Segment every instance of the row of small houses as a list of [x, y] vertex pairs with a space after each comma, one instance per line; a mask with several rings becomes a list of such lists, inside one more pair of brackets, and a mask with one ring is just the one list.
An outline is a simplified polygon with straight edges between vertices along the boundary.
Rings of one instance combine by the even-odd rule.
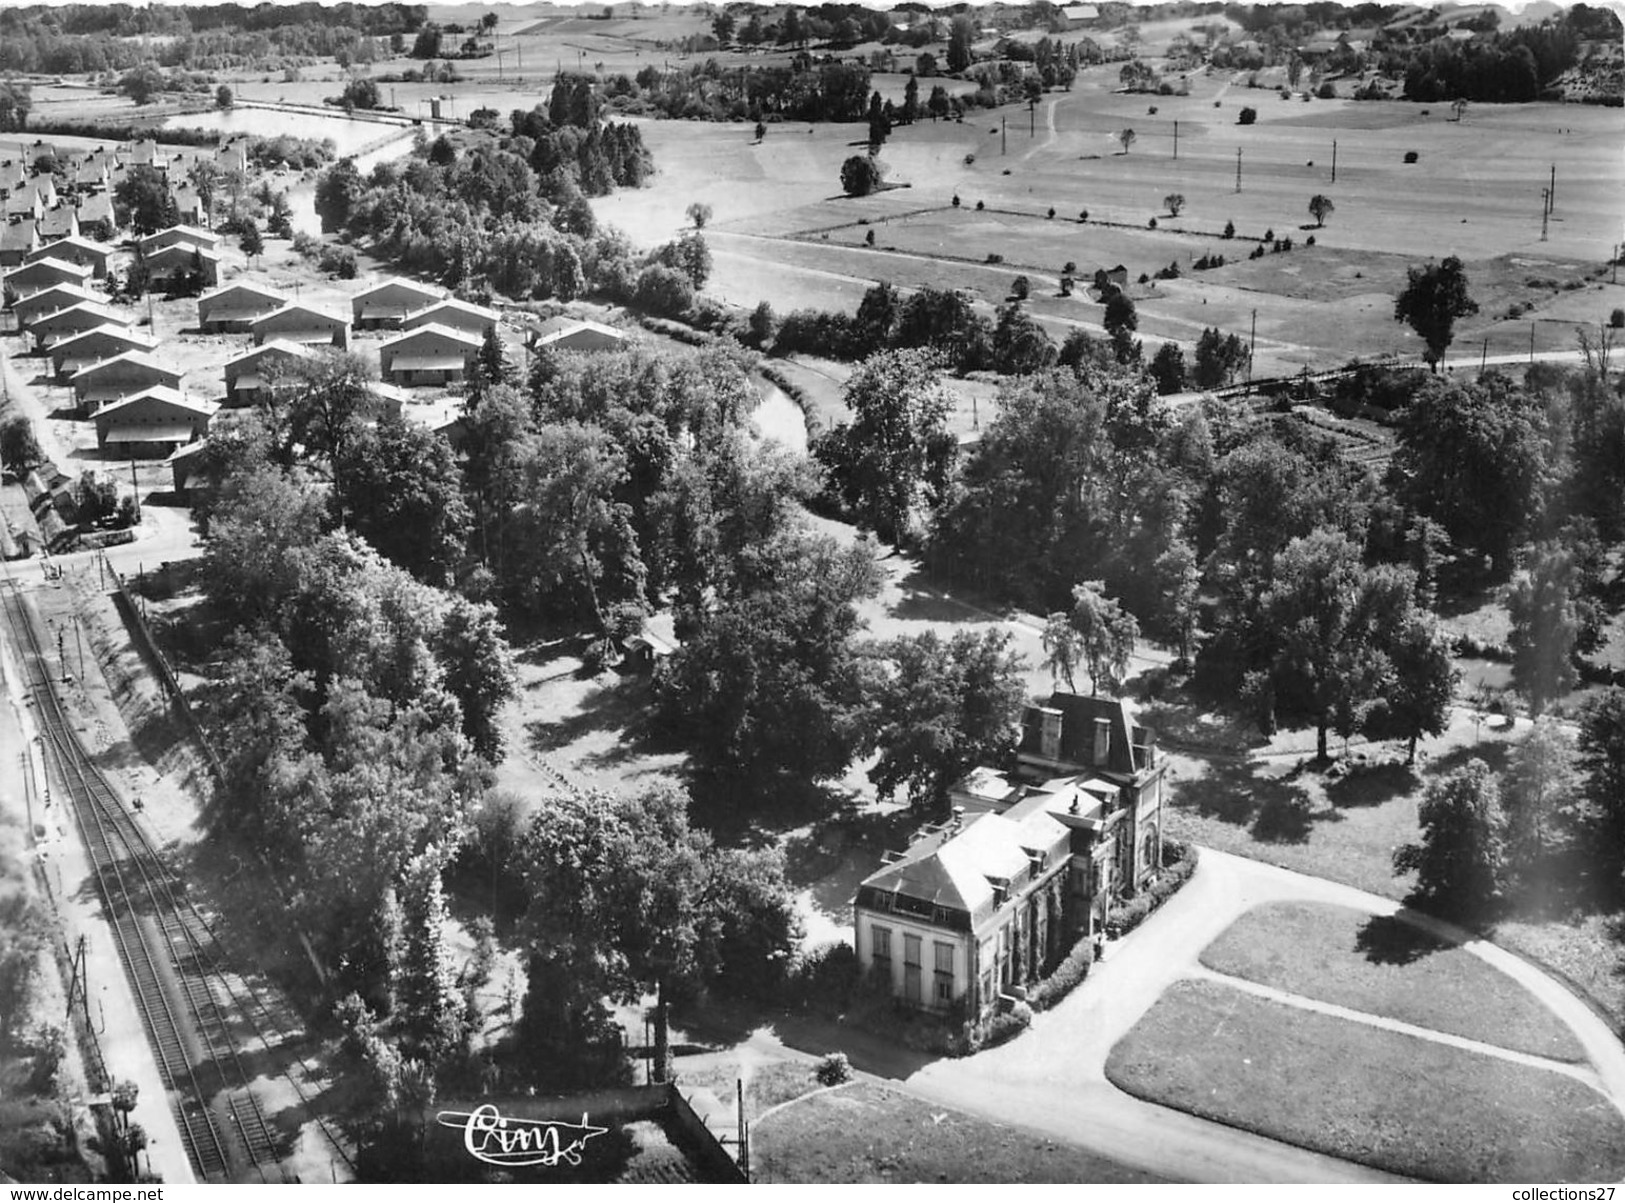
[[[217, 147], [171, 152], [148, 138], [110, 149], [101, 148], [82, 154], [67, 154], [43, 140], [19, 146], [0, 161], [0, 198], [4, 204], [6, 224], [0, 230], [0, 269], [18, 266], [42, 245], [65, 238], [89, 235], [107, 242], [118, 236], [119, 225], [112, 192], [134, 166], [149, 166], [166, 176], [180, 222], [206, 225], [211, 218], [200, 194], [186, 176], [193, 163], [208, 161], [223, 173], [247, 171], [247, 135], [238, 135]], [[59, 195], [56, 183], [58, 170], [72, 183], [72, 196]]]
[[[485, 336], [498, 328], [499, 314], [405, 279], [386, 279], [354, 295], [350, 320], [292, 299], [266, 286], [240, 281], [198, 298], [198, 327], [207, 332], [248, 332], [254, 346], [223, 365], [227, 406], [256, 404], [301, 360], [311, 359], [315, 347], [349, 348], [351, 328], [402, 330], [379, 348], [382, 382], [373, 386], [385, 410], [400, 414], [407, 399], [400, 386], [443, 385], [462, 380], [471, 372]], [[181, 388], [181, 372], [159, 359], [157, 341], [133, 329], [131, 311], [107, 305], [86, 288], [95, 267], [46, 254], [3, 277], [4, 292], [22, 330], [49, 359], [53, 376], [72, 388], [77, 411], [95, 421], [99, 447], [125, 455], [169, 455], [205, 437], [219, 403], [189, 399]], [[623, 332], [592, 322], [556, 318], [534, 330], [538, 344], [570, 350], [594, 350], [623, 344]], [[142, 241], [140, 251], [150, 259], [175, 249], [186, 255], [212, 254], [213, 234], [180, 226]]]

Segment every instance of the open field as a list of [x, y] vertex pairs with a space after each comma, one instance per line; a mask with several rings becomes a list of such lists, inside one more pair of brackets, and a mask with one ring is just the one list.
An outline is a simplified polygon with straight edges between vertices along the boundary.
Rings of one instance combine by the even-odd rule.
[[898, 1183], [921, 1182], [988, 1183], [1124, 1183], [1156, 1180], [1046, 1138], [934, 1106], [878, 1085], [862, 1082], [819, 1094], [774, 1113], [752, 1131], [752, 1159], [757, 1181], [783, 1183]]
[[1531, 1054], [1571, 1062], [1584, 1061], [1584, 1052], [1572, 1032], [1521, 986], [1470, 953], [1444, 943], [1400, 919], [1370, 916], [1353, 910], [1323, 904], [1282, 902], [1263, 905], [1248, 911], [1201, 953], [1201, 963], [1213, 970], [1314, 999]]
[[[1188, 98], [1117, 94], [1115, 68], [1082, 72], [1072, 92], [1047, 94], [1030, 117], [1024, 105], [968, 113], [963, 122], [924, 122], [895, 130], [881, 155], [897, 188], [856, 200], [838, 195], [839, 164], [862, 147], [861, 126], [774, 125], [758, 144], [747, 126], [644, 122], [659, 170], [657, 187], [594, 202], [600, 217], [651, 243], [680, 230], [690, 200], [713, 205], [714, 293], [735, 304], [853, 309], [871, 281], [968, 288], [986, 305], [998, 304], [1018, 270], [1034, 276], [1033, 312], [1059, 335], [1074, 323], [1098, 329], [1099, 305], [1053, 297], [1061, 265], [1073, 259], [1086, 271], [1123, 262], [1134, 279], [1177, 260], [1187, 275], [1139, 299], [1141, 337], [1192, 343], [1205, 325], [1245, 332], [1257, 313], [1258, 367], [1263, 374], [1389, 353], [1416, 355], [1420, 340], [1392, 318], [1392, 301], [1408, 267], [1443, 253], [1463, 256], [1481, 312], [1458, 326], [1457, 353], [1489, 341], [1492, 355], [1528, 351], [1532, 323], [1537, 351], [1572, 350], [1575, 322], [1598, 322], [1625, 299], [1625, 288], [1597, 278], [1619, 235], [1615, 199], [1625, 178], [1616, 156], [1617, 118], [1612, 111], [1582, 106], [1477, 106], [1459, 123], [1446, 109], [1395, 102], [1288, 101], [1223, 74], [1192, 74]], [[1244, 236], [1292, 237], [1298, 249], [1247, 263], [1253, 243], [1219, 238], [1227, 220]], [[1540, 239], [1540, 191], [1556, 171], [1558, 198], [1546, 242]], [[1305, 208], [1314, 193], [1328, 194], [1338, 207], [1317, 229]], [[1231, 265], [1191, 276], [1190, 259], [1207, 252], [1225, 253]], [[1177, 191], [1187, 199], [1179, 220], [1170, 220], [1161, 198]], [[1235, 123], [1243, 104], [1260, 110], [1256, 125]], [[1127, 126], [1137, 135], [1126, 155], [1114, 135]], [[1514, 320], [1505, 315], [1514, 303], [1534, 306]], [[1332, 141], [1337, 144], [1337, 181], [1331, 182]], [[1236, 193], [1237, 150], [1242, 160], [1242, 193]], [[1174, 122], [1179, 122], [1179, 158], [1173, 159]], [[861, 246], [872, 229], [879, 250]]]
[[1288, 1142], [1428, 1181], [1469, 1182], [1616, 1180], [1625, 1169], [1625, 1121], [1597, 1091], [1569, 1076], [1285, 1005], [1209, 981], [1183, 981], [1175, 984], [1112, 1052], [1105, 1071], [1112, 1082], [1134, 1096]]

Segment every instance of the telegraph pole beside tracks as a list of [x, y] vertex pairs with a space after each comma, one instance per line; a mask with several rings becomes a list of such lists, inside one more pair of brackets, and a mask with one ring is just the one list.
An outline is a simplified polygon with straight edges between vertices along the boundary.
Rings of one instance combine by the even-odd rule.
[[1239, 147], [1237, 150], [1236, 169], [1236, 176], [1235, 193], [1242, 193], [1242, 151]]

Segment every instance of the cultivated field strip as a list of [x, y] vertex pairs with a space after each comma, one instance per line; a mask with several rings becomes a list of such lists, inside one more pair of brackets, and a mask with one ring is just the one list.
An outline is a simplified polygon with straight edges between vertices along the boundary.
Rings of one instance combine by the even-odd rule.
[[[71, 800], [77, 824], [90, 857], [104, 905], [193, 1169], [201, 1181], [238, 1181], [245, 1172], [269, 1182], [268, 1168], [277, 1165], [277, 1142], [250, 1087], [251, 1078], [240, 1059], [230, 1020], [236, 1002], [213, 954], [213, 939], [193, 908], [176, 900], [183, 887], [176, 881], [85, 751], [53, 688], [47, 663], [23, 600], [13, 585], [6, 593], [5, 615], [25, 669], [49, 763]], [[232, 1005], [222, 1008], [214, 983], [224, 986]]]

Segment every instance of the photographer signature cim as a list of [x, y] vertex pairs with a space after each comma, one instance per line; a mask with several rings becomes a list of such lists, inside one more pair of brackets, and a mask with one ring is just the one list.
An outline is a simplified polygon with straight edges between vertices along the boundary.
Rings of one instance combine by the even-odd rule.
[[464, 1147], [470, 1155], [485, 1163], [505, 1168], [532, 1166], [556, 1167], [561, 1161], [573, 1167], [580, 1165], [583, 1151], [588, 1140], [608, 1132], [607, 1128], [591, 1125], [585, 1112], [580, 1124], [502, 1116], [495, 1104], [484, 1104], [470, 1112], [442, 1111], [437, 1114], [437, 1122], [443, 1126], [462, 1131]]

